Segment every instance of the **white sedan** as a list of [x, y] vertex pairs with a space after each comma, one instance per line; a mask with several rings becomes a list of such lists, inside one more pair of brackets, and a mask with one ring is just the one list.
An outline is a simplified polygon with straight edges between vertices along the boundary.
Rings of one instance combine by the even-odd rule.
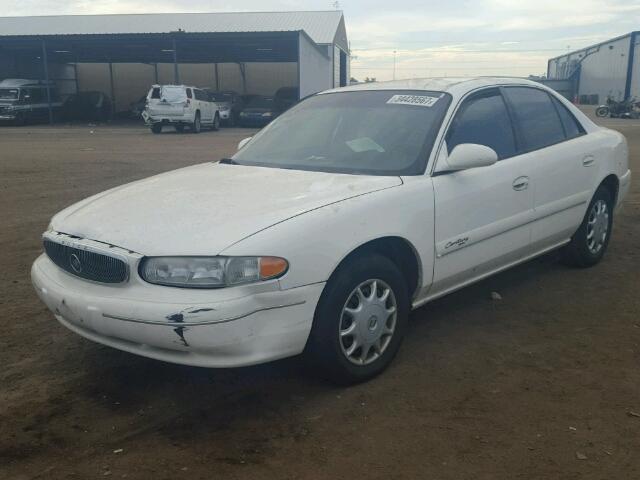
[[328, 378], [345, 383], [367, 380], [388, 367], [403, 341], [410, 309], [553, 249], [561, 248], [566, 261], [584, 268], [599, 263], [607, 248], [615, 212], [629, 189], [628, 148], [623, 135], [596, 125], [561, 96], [539, 84], [519, 79], [476, 79], [436, 79], [367, 84], [323, 92], [301, 102], [241, 146], [233, 158], [181, 169], [115, 188], [69, 207], [55, 216], [44, 236], [44, 253], [33, 263], [32, 280], [40, 297], [64, 326], [88, 339], [129, 352], [169, 362], [208, 367], [234, 367], [260, 363], [304, 353]]

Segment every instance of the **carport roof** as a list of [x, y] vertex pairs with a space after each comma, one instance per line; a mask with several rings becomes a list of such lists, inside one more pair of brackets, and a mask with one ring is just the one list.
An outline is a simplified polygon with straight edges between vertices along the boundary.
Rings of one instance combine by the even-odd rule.
[[304, 31], [317, 44], [333, 44], [337, 34], [343, 24], [343, 15], [341, 11], [289, 11], [287, 12], [248, 12], [192, 13], [126, 14], [102, 15], [31, 16], [27, 17], [0, 17], [0, 36], [100, 35], [111, 34], [158, 34], [182, 31], [191, 33], [282, 32]]

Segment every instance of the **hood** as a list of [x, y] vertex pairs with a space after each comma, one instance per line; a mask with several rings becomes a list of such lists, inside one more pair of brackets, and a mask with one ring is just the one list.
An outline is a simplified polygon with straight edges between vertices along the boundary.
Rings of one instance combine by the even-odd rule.
[[57, 231], [122, 247], [144, 255], [215, 255], [231, 245], [263, 229], [308, 211], [349, 198], [400, 185], [402, 181], [399, 177], [365, 176], [207, 163], [170, 172], [115, 188], [89, 198], [65, 209], [52, 219], [52, 228]]

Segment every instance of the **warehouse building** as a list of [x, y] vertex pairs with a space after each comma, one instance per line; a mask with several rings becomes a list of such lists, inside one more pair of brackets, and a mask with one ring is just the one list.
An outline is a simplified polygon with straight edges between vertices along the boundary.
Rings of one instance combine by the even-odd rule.
[[266, 12], [52, 16], [46, 17], [0, 17], [0, 78], [27, 78], [53, 81], [61, 94], [83, 91], [102, 91], [113, 99], [116, 111], [126, 110], [131, 102], [138, 100], [155, 83], [185, 84], [217, 90], [233, 90], [241, 93], [271, 95], [280, 87], [298, 87], [300, 98], [330, 88], [347, 85], [350, 73], [349, 49], [343, 13], [339, 11], [311, 11], [307, 12]]
[[553, 58], [548, 61], [548, 79], [568, 82], [571, 86], [575, 99], [581, 103], [592, 104], [604, 103], [609, 95], [615, 100], [621, 100], [636, 97], [640, 98], [640, 32], [636, 31], [592, 46]]

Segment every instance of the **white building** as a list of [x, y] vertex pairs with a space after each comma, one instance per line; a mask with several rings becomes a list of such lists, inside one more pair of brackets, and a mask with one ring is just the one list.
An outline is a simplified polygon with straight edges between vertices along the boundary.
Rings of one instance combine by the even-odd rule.
[[636, 97], [640, 98], [640, 32], [636, 31], [592, 46], [550, 59], [548, 63], [548, 78], [555, 80], [572, 80], [575, 93], [581, 103], [604, 103], [609, 95], [618, 100]]

